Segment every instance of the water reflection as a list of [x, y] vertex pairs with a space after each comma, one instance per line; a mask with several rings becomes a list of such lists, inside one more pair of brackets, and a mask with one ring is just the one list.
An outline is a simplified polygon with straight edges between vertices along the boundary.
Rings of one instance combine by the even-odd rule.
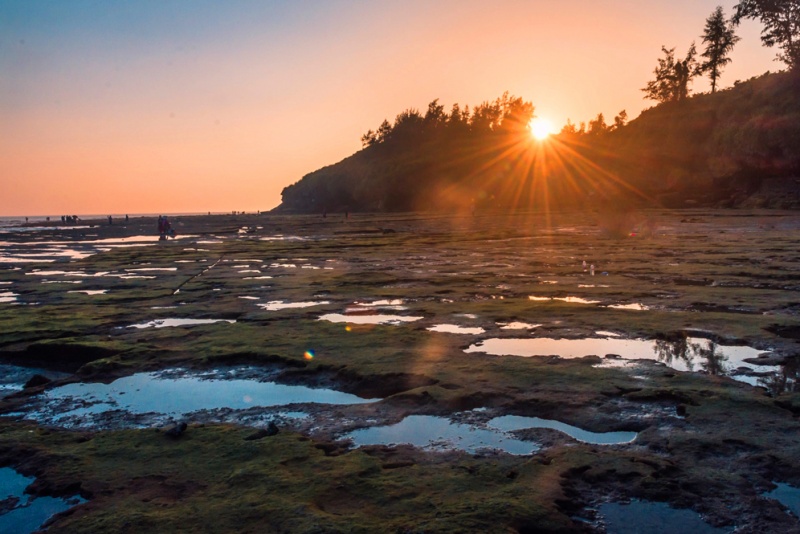
[[800, 370], [800, 362], [796, 359], [792, 359], [781, 365], [759, 365], [744, 361], [744, 358], [735, 358], [732, 362], [723, 347], [710, 340], [696, 340], [686, 336], [671, 340], [655, 340], [654, 347], [658, 360], [673, 368], [683, 368], [688, 371], [698, 371], [717, 376], [729, 376], [735, 380], [766, 388], [771, 395], [776, 396], [783, 393], [800, 391], [798, 387], [798, 374]]
[[796, 388], [797, 364], [780, 366], [773, 364], [760, 365], [749, 362], [757, 359], [764, 351], [741, 345], [721, 345], [707, 339], [683, 336], [674, 339], [660, 340], [611, 338], [560, 339], [548, 338], [490, 338], [470, 346], [465, 352], [482, 352], [493, 355], [536, 356], [556, 355], [562, 358], [578, 358], [591, 355], [602, 356], [613, 355], [617, 358], [607, 358], [598, 366], [605, 367], [621, 367], [628, 360], [644, 359], [658, 361], [678, 371], [703, 372], [711, 375], [728, 376], [736, 380], [778, 391], [787, 391], [786, 387]]

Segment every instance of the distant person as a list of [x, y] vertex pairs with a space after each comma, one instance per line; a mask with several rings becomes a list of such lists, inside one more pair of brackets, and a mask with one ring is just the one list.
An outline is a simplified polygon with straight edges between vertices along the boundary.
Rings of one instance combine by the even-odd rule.
[[109, 215], [108, 218], [108, 223], [109, 225], [113, 225], [113, 220], [111, 215]]
[[127, 213], [125, 216], [125, 222], [128, 223], [129, 221], [129, 217]]
[[28, 217], [25, 217], [25, 222], [28, 223]]
[[171, 224], [167, 218], [168, 217], [164, 217], [164, 232], [165, 236], [171, 237], [175, 238], [175, 232], [171, 225]]
[[66, 223], [66, 216], [62, 215], [61, 218], [62, 223]]

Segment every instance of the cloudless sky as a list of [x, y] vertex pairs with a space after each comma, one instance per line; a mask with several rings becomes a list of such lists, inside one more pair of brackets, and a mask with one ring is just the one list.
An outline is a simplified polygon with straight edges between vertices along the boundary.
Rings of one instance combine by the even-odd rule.
[[[447, 110], [456, 102], [473, 106], [508, 91], [535, 104], [536, 114], [561, 127], [568, 118], [579, 124], [603, 112], [608, 122], [624, 108], [631, 120], [654, 102], [643, 100], [641, 89], [650, 80], [664, 44], [682, 58], [693, 39], [701, 52], [704, 21], [719, 4], [730, 17], [735, 1], [703, 0], [559, 0], [219, 0], [0, 0], [0, 216], [269, 210], [280, 203], [280, 191], [309, 172], [342, 159], [361, 149], [360, 135], [411, 106], [422, 111], [437, 97]], [[758, 23], [746, 20], [737, 31], [742, 38], [721, 78], [721, 87], [785, 66], [773, 60], [776, 50], [761, 46]], [[693, 82], [694, 92], [710, 90], [706, 79]]]

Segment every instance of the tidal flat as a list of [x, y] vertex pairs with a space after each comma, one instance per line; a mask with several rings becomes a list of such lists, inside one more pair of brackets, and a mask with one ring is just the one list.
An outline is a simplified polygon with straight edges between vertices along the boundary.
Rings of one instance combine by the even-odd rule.
[[[180, 217], [172, 221], [178, 237], [158, 242], [155, 217], [133, 217], [127, 222], [83, 221], [79, 224], [0, 232], [0, 465], [34, 480], [25, 491], [36, 498], [80, 496], [75, 505], [47, 520], [49, 532], [255, 531], [306, 532], [612, 532], [638, 519], [625, 513], [652, 506], [665, 512], [666, 532], [703, 525], [722, 532], [800, 532], [798, 516], [770, 493], [777, 488], [800, 488], [800, 344], [800, 213], [770, 210], [649, 210], [622, 214], [601, 212], [436, 214], [220, 215]], [[462, 447], [446, 433], [458, 428], [488, 437], [503, 420], [542, 422], [505, 429], [498, 441], [519, 445], [513, 454], [490, 445]], [[489, 342], [527, 340], [524, 355], [481, 351]], [[170, 408], [176, 401], [210, 397], [219, 383], [237, 398]], [[271, 402], [266, 386], [301, 388], [305, 396]], [[380, 428], [398, 428], [389, 441], [365, 443], [352, 438]], [[144, 377], [158, 377], [158, 388], [121, 389]], [[574, 437], [611, 434], [636, 437], [604, 443]], [[559, 341], [578, 340], [581, 353], [558, 354]], [[633, 356], [608, 349], [626, 342], [638, 344]], [[414, 434], [431, 434], [435, 447], [421, 447]], [[348, 401], [325, 402], [332, 389]]]

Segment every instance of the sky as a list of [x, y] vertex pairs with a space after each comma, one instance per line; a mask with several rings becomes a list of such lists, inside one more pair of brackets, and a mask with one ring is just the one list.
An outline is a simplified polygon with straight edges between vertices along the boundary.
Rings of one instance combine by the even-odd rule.
[[[643, 99], [642, 89], [651, 78], [664, 44], [682, 58], [693, 40], [701, 51], [704, 22], [718, 4], [730, 15], [736, 1], [706, 0], [482, 0], [11, 0], [0, 0], [0, 216], [32, 215], [217, 212], [270, 210], [279, 204], [281, 190], [316, 169], [335, 163], [361, 149], [361, 135], [408, 108], [424, 109], [437, 97], [447, 110], [455, 103], [472, 106], [495, 99], [506, 91], [533, 103], [537, 114], [560, 128], [567, 121], [586, 122], [602, 112], [609, 122], [624, 108], [630, 120], [655, 103]], [[776, 50], [761, 46], [759, 23], [745, 20], [737, 32], [741, 37], [720, 80], [720, 88], [785, 66], [774, 60]], [[709, 91], [708, 80], [695, 80], [693, 92]]]

